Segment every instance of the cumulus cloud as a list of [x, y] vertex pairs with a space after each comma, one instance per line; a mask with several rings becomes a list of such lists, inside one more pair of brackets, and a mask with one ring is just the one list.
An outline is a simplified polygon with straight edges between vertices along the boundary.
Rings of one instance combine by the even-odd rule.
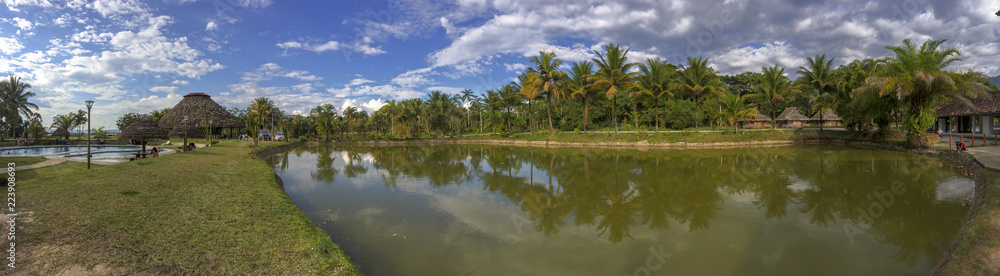
[[282, 42], [275, 45], [278, 47], [284, 49], [300, 49], [321, 53], [326, 51], [330, 51], [339, 50], [341, 46], [340, 42], [332, 40], [324, 43], [316, 44], [308, 43], [306, 42], [292, 41]]
[[215, 21], [210, 21], [206, 24], [205, 31], [211, 31], [218, 30], [219, 27], [217, 22]]
[[25, 47], [17, 39], [13, 38], [0, 37], [0, 52], [7, 55], [11, 55], [15, 53], [19, 52]]

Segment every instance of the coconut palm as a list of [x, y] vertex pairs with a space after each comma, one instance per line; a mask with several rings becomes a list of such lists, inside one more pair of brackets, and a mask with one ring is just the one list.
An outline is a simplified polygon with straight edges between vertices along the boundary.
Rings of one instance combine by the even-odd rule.
[[641, 93], [647, 95], [652, 99], [654, 108], [654, 120], [655, 130], [658, 131], [659, 123], [659, 105], [660, 99], [664, 96], [671, 97], [674, 95], [669, 90], [670, 81], [676, 71], [676, 67], [659, 58], [653, 59], [647, 58], [646, 63], [639, 64], [639, 70], [640, 74], [638, 78]]
[[614, 102], [614, 98], [619, 92], [629, 93], [634, 89], [638, 89], [638, 85], [633, 80], [637, 77], [638, 73], [630, 70], [636, 63], [628, 63], [626, 55], [630, 50], [630, 48], [622, 50], [619, 45], [607, 44], [604, 47], [605, 53], [603, 54], [595, 50], [594, 53], [599, 56], [593, 60], [599, 68], [597, 72], [594, 76], [596, 80], [595, 85], [602, 88], [609, 99], [612, 100], [612, 112], [616, 136], [618, 133], [617, 105]]
[[[805, 87], [807, 87], [814, 96], [820, 96], [824, 94], [832, 92], [836, 85], [836, 78], [831, 68], [834, 58], [826, 59], [825, 53], [811, 58], [807, 58], [808, 67], [803, 66], [799, 68], [798, 73], [801, 74], [800, 80], [802, 81]], [[820, 130], [823, 131], [823, 124], [820, 124]], [[821, 123], [823, 118], [821, 112], [820, 117]]]
[[522, 97], [520, 93], [518, 88], [512, 83], [510, 83], [501, 87], [498, 92], [502, 98], [502, 102], [503, 106], [506, 110], [507, 133], [512, 133], [513, 131], [511, 124], [510, 118], [510, 114], [514, 109], [516, 107], [522, 103]]
[[564, 63], [556, 58], [556, 54], [553, 52], [540, 51], [538, 55], [531, 58], [530, 61], [534, 66], [525, 71], [529, 74], [525, 84], [521, 89], [526, 98], [530, 95], [541, 95], [545, 96], [546, 102], [546, 106], [549, 128], [551, 132], [555, 131], [552, 121], [551, 110], [551, 103], [553, 98], [560, 97], [562, 92], [557, 83], [567, 76], [566, 73], [557, 69]]
[[963, 72], [946, 71], [946, 67], [956, 61], [960, 61], [960, 52], [955, 48], [938, 49], [947, 40], [927, 40], [919, 47], [910, 40], [905, 38], [902, 45], [887, 46], [896, 55], [888, 58], [885, 70], [875, 76], [866, 79], [864, 89], [876, 90], [882, 95], [893, 95], [905, 104], [905, 127], [908, 141], [912, 144], [920, 134], [930, 127], [936, 119], [934, 106], [944, 100], [953, 99], [963, 100], [983, 95], [987, 88], [982, 82], [986, 78], [980, 73], [971, 71]]
[[720, 97], [720, 101], [722, 105], [722, 111], [719, 115], [723, 120], [727, 122], [739, 132], [739, 122], [748, 119], [753, 118], [754, 114], [753, 113], [757, 111], [755, 104], [746, 102], [747, 96], [741, 96], [733, 94], [727, 94]]
[[248, 124], [250, 128], [255, 147], [258, 143], [259, 137], [259, 131], [263, 123], [269, 118], [274, 107], [274, 103], [265, 97], [255, 98], [252, 104], [248, 108], [248, 120], [252, 123]]
[[694, 103], [696, 108], [695, 119], [695, 129], [698, 130], [698, 124], [700, 120], [701, 108], [702, 100], [708, 97], [717, 96], [721, 96], [725, 90], [724, 89], [723, 83], [714, 70], [708, 66], [708, 60], [701, 58], [695, 58], [687, 57], [688, 65], [681, 68], [678, 72], [676, 80], [671, 89], [677, 94], [683, 95], [688, 98]]
[[36, 94], [27, 90], [31, 88], [31, 84], [20, 82], [20, 77], [11, 76], [7, 80], [0, 81], [0, 114], [3, 118], [3, 123], [7, 124], [11, 136], [14, 136], [13, 129], [15, 125], [21, 123], [24, 117], [30, 118], [34, 112], [32, 110], [38, 111], [38, 106], [30, 102], [30, 98]]
[[529, 102], [528, 103], [529, 130], [532, 134], [535, 127], [534, 118], [535, 118], [532, 105], [533, 100], [534, 100], [541, 95], [542, 91], [534, 87], [542, 81], [538, 75], [526, 72], [518, 76], [518, 79], [521, 84], [519, 90], [525, 101]]
[[466, 112], [466, 125], [471, 127], [471, 104], [475, 97], [474, 92], [470, 89], [464, 89], [460, 94], [461, 98], [464, 103], [461, 105], [465, 108]]
[[589, 61], [575, 62], [572, 65], [569, 76], [563, 84], [570, 92], [572, 96], [582, 99], [584, 109], [583, 120], [583, 130], [587, 131], [589, 123], [589, 109], [588, 100], [596, 90], [594, 85], [595, 79], [593, 76], [594, 70], [593, 68], [594, 64]]
[[329, 140], [331, 134], [335, 128], [337, 115], [334, 106], [328, 103], [325, 103], [310, 110], [310, 116], [314, 118], [315, 128], [318, 134], [322, 136], [324, 140]]
[[765, 105], [770, 114], [772, 128], [775, 128], [774, 118], [780, 104], [785, 101], [785, 95], [793, 90], [790, 80], [784, 74], [784, 68], [780, 68], [776, 65], [769, 67], [762, 67], [761, 83], [756, 88], [755, 93], [750, 95], [760, 103]]

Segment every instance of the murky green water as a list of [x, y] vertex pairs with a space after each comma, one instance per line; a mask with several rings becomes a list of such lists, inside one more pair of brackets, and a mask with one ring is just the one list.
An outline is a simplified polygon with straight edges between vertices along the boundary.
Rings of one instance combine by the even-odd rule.
[[928, 274], [950, 246], [968, 210], [961, 202], [972, 197], [974, 183], [948, 162], [924, 156], [874, 150], [819, 146], [752, 149], [657, 151], [590, 149], [549, 149], [482, 146], [438, 146], [430, 147], [306, 147], [267, 157], [284, 182], [287, 193], [311, 219], [332, 236], [366, 275], [886, 275]]

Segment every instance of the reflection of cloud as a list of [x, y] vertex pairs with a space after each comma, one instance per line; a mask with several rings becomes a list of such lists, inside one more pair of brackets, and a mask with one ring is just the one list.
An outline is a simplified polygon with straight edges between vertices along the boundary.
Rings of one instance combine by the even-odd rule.
[[975, 195], [975, 183], [970, 179], [962, 177], [953, 177], [938, 185], [936, 192], [936, 200], [940, 201], [957, 200], [969, 200]]

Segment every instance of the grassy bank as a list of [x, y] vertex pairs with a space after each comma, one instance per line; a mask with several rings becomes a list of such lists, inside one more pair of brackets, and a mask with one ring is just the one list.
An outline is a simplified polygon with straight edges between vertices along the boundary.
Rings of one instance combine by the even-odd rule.
[[4, 164], [5, 167], [9, 163], [14, 163], [18, 166], [22, 166], [40, 163], [49, 159], [42, 157], [0, 157], [0, 164]]
[[958, 245], [950, 261], [937, 275], [998, 275], [1000, 271], [1000, 226], [1000, 179], [1000, 170], [985, 168], [982, 173], [982, 190], [977, 190], [977, 195], [979, 202], [978, 210], [971, 216], [967, 226], [959, 238]]
[[[218, 145], [189, 152], [109, 166], [98, 166], [88, 172], [85, 163], [71, 162], [17, 173], [17, 193], [19, 213], [18, 266], [14, 273], [30, 275], [83, 274], [258, 274], [262, 275], [283, 274], [358, 274], [347, 257], [326, 235], [308, 219], [276, 184], [271, 168], [259, 159], [252, 159], [246, 142], [224, 142]], [[265, 147], [284, 143], [261, 143]]]

